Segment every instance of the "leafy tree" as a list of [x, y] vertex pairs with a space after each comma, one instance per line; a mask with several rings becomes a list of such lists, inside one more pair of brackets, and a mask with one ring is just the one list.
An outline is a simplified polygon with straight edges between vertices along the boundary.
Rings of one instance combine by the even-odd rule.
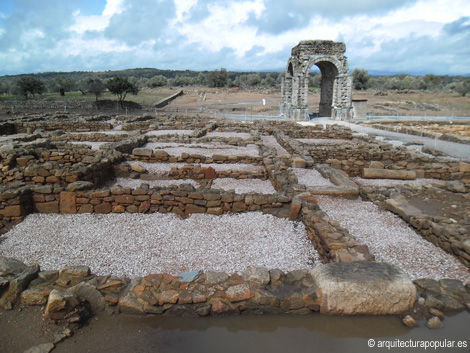
[[207, 85], [207, 74], [200, 72], [196, 78], [194, 80], [194, 84], [199, 85]]
[[42, 94], [45, 90], [45, 85], [43, 81], [42, 80], [27, 76], [28, 77], [21, 77], [17, 82], [17, 90], [18, 94], [23, 95], [27, 100], [28, 94], [31, 94], [34, 98], [34, 94]]
[[92, 77], [87, 80], [87, 91], [95, 95], [96, 101], [98, 101], [98, 97], [103, 93], [106, 88], [105, 84], [103, 82], [100, 78], [96, 77]]
[[165, 76], [161, 75], [158, 75], [151, 78], [150, 83], [150, 87], [157, 87], [166, 86], [168, 82], [167, 78]]
[[321, 77], [322, 77], [320, 73], [310, 73], [309, 78], [309, 87], [315, 88], [319, 88], [321, 85]]
[[59, 92], [63, 97], [67, 91], [68, 92], [69, 92], [73, 90], [76, 86], [76, 81], [72, 77], [64, 76], [58, 76], [53, 80], [49, 82], [50, 91]]
[[9, 88], [8, 84], [4, 82], [0, 82], [0, 94], [5, 94], [9, 92]]
[[368, 87], [368, 82], [370, 79], [370, 75], [367, 70], [361, 69], [356, 68], [352, 73], [353, 77], [353, 87], [357, 90], [366, 90], [369, 86]]
[[429, 90], [435, 90], [439, 89], [442, 85], [441, 78], [438, 76], [431, 74], [426, 74], [422, 79], [422, 84], [420, 88], [422, 89]]
[[187, 76], [183, 76], [177, 75], [174, 79], [168, 80], [170, 81], [169, 83], [174, 86], [188, 86], [192, 84], [192, 80], [191, 78]]
[[277, 80], [276, 80], [278, 84], [281, 84], [284, 77], [285, 77], [286, 73], [287, 72], [283, 71], [279, 73]]
[[223, 87], [227, 85], [228, 79], [228, 74], [225, 68], [221, 68], [221, 70], [220, 71], [216, 70], [209, 73], [207, 79], [207, 83], [209, 87]]
[[261, 81], [261, 85], [267, 87], [272, 87], [276, 85], [276, 80], [269, 74], [267, 74], [265, 78]]
[[139, 89], [136, 84], [132, 83], [128, 78], [125, 78], [118, 76], [107, 81], [106, 86], [112, 94], [117, 95], [119, 103], [123, 108], [123, 103], [128, 93], [132, 94], [137, 95], [139, 91]]
[[465, 96], [470, 93], [470, 80], [466, 80], [462, 82], [457, 83], [454, 89], [455, 91], [463, 96]]

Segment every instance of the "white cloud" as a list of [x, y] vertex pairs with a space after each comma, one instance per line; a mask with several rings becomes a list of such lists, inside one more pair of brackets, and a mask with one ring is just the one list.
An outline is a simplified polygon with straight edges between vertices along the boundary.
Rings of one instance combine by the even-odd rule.
[[[87, 8], [84, 2], [68, 2], [48, 0], [47, 5], [38, 5], [37, 0], [15, 1], [16, 10], [2, 19], [0, 31], [0, 74], [60, 70], [68, 69], [73, 70], [114, 67], [160, 67], [172, 69], [213, 69], [223, 67], [233, 70], [283, 69], [293, 46], [303, 39], [327, 39], [344, 41], [347, 46], [347, 55], [351, 66], [377, 70], [423, 71], [441, 69], [445, 73], [467, 73], [470, 62], [468, 51], [469, 36], [463, 16], [470, 16], [470, 2], [466, 0], [385, 0], [378, 2], [374, 0], [357, 0], [346, 3], [342, 0], [292, 0], [288, 2], [268, 0], [108, 0], [103, 5], [94, 7], [92, 15], [86, 15]], [[27, 8], [32, 8], [32, 13], [26, 17]], [[437, 56], [440, 61], [439, 68], [435, 63]]]
[[257, 27], [246, 25], [246, 22], [252, 13], [258, 18], [264, 9], [264, 5], [262, 0], [255, 0], [238, 2], [231, 1], [222, 5], [218, 3], [210, 4], [207, 7], [209, 12], [208, 16], [199, 22], [191, 22], [179, 21], [173, 23], [174, 29], [187, 38], [189, 43], [198, 43], [200, 47], [211, 52], [218, 51], [225, 47], [234, 49], [237, 56], [241, 57], [256, 44]]
[[181, 22], [188, 18], [191, 8], [195, 6], [196, 5], [198, 1], [196, 0], [174, 0], [174, 2], [176, 9], [176, 17], [174, 23]]
[[82, 34], [87, 31], [102, 31], [109, 25], [111, 17], [116, 14], [121, 14], [124, 10], [123, 3], [124, 5], [124, 0], [107, 0], [105, 7], [101, 15], [80, 15], [81, 11], [78, 8], [73, 14], [75, 19], [75, 23], [70, 27], [70, 30], [78, 33]]

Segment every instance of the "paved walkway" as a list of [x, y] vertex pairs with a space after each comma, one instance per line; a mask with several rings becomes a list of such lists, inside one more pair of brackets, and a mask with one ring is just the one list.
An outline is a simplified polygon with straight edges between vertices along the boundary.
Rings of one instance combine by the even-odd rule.
[[470, 145], [436, 139], [401, 133], [387, 131], [379, 129], [364, 126], [344, 121], [338, 121], [327, 118], [319, 118], [306, 122], [300, 122], [301, 125], [330, 124], [334, 124], [348, 126], [355, 132], [371, 134], [390, 138], [404, 142], [420, 142], [424, 144], [424, 146], [440, 151], [451, 157], [470, 161]]

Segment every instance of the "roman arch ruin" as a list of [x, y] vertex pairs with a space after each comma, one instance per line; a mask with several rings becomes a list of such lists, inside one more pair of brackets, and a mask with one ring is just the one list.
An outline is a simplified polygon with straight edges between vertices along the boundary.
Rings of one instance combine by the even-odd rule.
[[322, 75], [319, 111], [319, 116], [342, 120], [350, 120], [352, 113], [352, 77], [349, 73], [349, 69], [345, 53], [346, 47], [344, 43], [325, 40], [308, 40], [300, 42], [293, 48], [288, 62], [285, 76], [282, 81], [281, 90], [282, 100], [280, 106], [280, 115], [292, 120], [308, 120], [308, 96], [309, 72], [313, 65], [318, 65]]

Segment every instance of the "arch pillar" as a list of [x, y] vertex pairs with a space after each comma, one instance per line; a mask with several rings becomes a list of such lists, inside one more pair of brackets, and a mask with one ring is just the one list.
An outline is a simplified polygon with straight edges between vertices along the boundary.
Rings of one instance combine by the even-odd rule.
[[286, 74], [281, 83], [281, 93], [282, 99], [279, 109], [280, 115], [292, 120], [308, 120], [308, 89], [309, 71], [313, 65], [317, 65], [320, 69], [322, 75], [319, 112], [320, 116], [330, 116], [335, 119], [350, 120], [352, 113], [352, 76], [350, 75], [346, 57], [344, 55], [346, 48], [344, 43], [320, 40], [302, 41], [292, 49], [292, 54], [288, 61]]

